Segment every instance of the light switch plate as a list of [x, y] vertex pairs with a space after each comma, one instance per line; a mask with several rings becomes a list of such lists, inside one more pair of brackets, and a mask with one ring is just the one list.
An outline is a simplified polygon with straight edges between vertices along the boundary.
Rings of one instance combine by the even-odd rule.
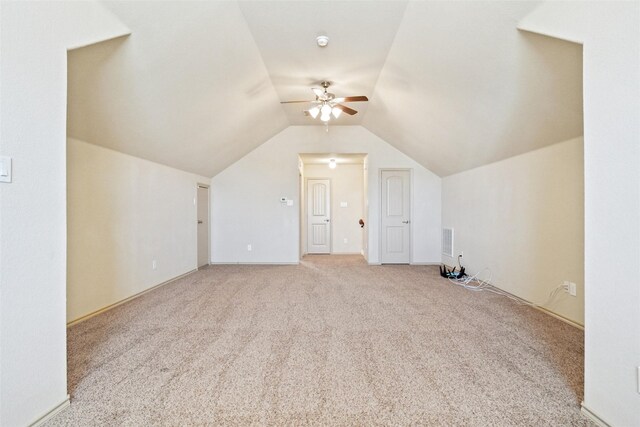
[[348, 207], [348, 203], [346, 202], [340, 202], [340, 207], [342, 208], [346, 208]]
[[12, 157], [0, 156], [0, 182], [4, 182], [8, 183], [12, 182]]

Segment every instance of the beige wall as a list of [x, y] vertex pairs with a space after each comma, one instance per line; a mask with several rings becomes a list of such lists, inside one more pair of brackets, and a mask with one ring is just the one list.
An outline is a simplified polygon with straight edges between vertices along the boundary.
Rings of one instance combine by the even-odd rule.
[[197, 268], [196, 207], [194, 201], [197, 183], [209, 183], [210, 179], [202, 177], [77, 140], [68, 139], [68, 197], [67, 201], [68, 229], [67, 321], [72, 321]]
[[[217, 175], [212, 180], [212, 262], [218, 263], [299, 263], [300, 236], [299, 187], [298, 153], [367, 153], [367, 220], [366, 229], [368, 242], [367, 259], [372, 264], [379, 264], [379, 196], [380, 192], [379, 171], [384, 168], [412, 168], [413, 213], [411, 245], [412, 243], [412, 263], [440, 263], [441, 179], [437, 176], [361, 126], [332, 126], [327, 133], [322, 126], [290, 126]], [[294, 200], [294, 206], [282, 206], [280, 196]], [[252, 251], [247, 250], [247, 244], [252, 244]]]
[[[363, 201], [364, 197], [363, 176], [363, 164], [340, 164], [332, 170], [326, 165], [305, 165], [305, 179], [320, 178], [329, 178], [331, 182], [331, 215], [332, 253], [360, 253], [363, 249], [362, 241], [363, 229], [358, 225], [358, 220], [363, 217]], [[347, 207], [341, 207], [340, 202], [347, 202]], [[301, 222], [306, 223], [306, 215]], [[302, 204], [306, 208], [306, 201]]]
[[[463, 263], [472, 275], [486, 268], [492, 270], [492, 284], [528, 301], [543, 302], [554, 287], [566, 280], [577, 283], [577, 297], [572, 297], [565, 293], [559, 295], [547, 308], [551, 311], [580, 324], [584, 324], [584, 239], [583, 145], [581, 138], [554, 145], [492, 164], [443, 178], [443, 200], [442, 225], [454, 229], [454, 255], [464, 252]], [[455, 266], [456, 260], [443, 255], [443, 262]]]

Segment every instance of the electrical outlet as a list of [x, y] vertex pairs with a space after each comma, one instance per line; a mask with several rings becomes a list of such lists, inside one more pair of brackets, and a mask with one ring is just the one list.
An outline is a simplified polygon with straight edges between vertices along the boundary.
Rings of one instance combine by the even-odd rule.
[[152, 262], [152, 269], [155, 270], [157, 269], [157, 262], [158, 261], [154, 260]]
[[576, 284], [573, 282], [569, 282], [571, 281], [564, 280], [562, 286], [564, 291], [572, 296], [576, 296]]
[[348, 239], [346, 238], [343, 239], [344, 244], [347, 244], [348, 243]]
[[252, 251], [252, 244], [248, 244], [247, 247], [247, 251]]

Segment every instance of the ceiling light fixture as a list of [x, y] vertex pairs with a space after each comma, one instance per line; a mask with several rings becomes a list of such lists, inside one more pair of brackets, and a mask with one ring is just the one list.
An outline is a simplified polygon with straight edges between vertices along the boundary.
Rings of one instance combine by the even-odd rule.
[[336, 160], [334, 159], [330, 159], [329, 164], [329, 168], [334, 169], [336, 168], [337, 164], [336, 165]]
[[325, 35], [321, 35], [316, 38], [317, 44], [320, 47], [325, 47], [327, 46], [329, 41], [329, 37]]
[[308, 110], [310, 115], [315, 119], [318, 115], [320, 111], [320, 108], [316, 106]]

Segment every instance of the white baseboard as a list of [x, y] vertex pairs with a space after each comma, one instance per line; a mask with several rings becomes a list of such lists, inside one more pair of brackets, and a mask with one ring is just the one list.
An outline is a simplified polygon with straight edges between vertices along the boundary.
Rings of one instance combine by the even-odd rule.
[[[534, 305], [529, 306], [533, 308], [553, 317], [566, 323], [572, 326], [584, 331], [584, 326], [574, 321], [560, 315], [543, 307], [538, 306]], [[532, 302], [520, 297], [513, 294], [501, 288], [489, 283], [492, 286], [526, 303], [532, 304]], [[450, 269], [454, 267], [443, 264]], [[441, 263], [436, 265], [442, 265]]]
[[533, 306], [533, 309], [534, 308], [545, 313], [545, 314], [549, 315], [570, 325], [584, 331], [584, 325], [582, 325], [562, 316], [542, 307], [537, 306]]
[[107, 311], [132, 300], [158, 288], [168, 284], [185, 277], [197, 271], [197, 269], [195, 269], [185, 273], [168, 280], [131, 296], [117, 302], [104, 307], [67, 323], [67, 327], [70, 327], [97, 315]]
[[210, 265], [264, 265], [299, 265], [299, 262], [211, 262]]
[[584, 405], [584, 401], [581, 404], [581, 413], [587, 418], [600, 427], [610, 427], [609, 425]]
[[[529, 305], [529, 307], [533, 308], [546, 314], [557, 319], [574, 327], [579, 329], [584, 330], [584, 326], [573, 321], [549, 310], [543, 307], [535, 305]], [[492, 286], [501, 291], [506, 293], [515, 298], [529, 304], [533, 304], [532, 302], [511, 293], [503, 289], [488, 283]]]
[[37, 427], [45, 424], [45, 423], [70, 406], [70, 397], [68, 394], [65, 399], [53, 408], [37, 419], [37, 420], [30, 424], [30, 427]]
[[438, 262], [411, 262], [410, 265], [421, 266], [439, 266], [442, 264]]

